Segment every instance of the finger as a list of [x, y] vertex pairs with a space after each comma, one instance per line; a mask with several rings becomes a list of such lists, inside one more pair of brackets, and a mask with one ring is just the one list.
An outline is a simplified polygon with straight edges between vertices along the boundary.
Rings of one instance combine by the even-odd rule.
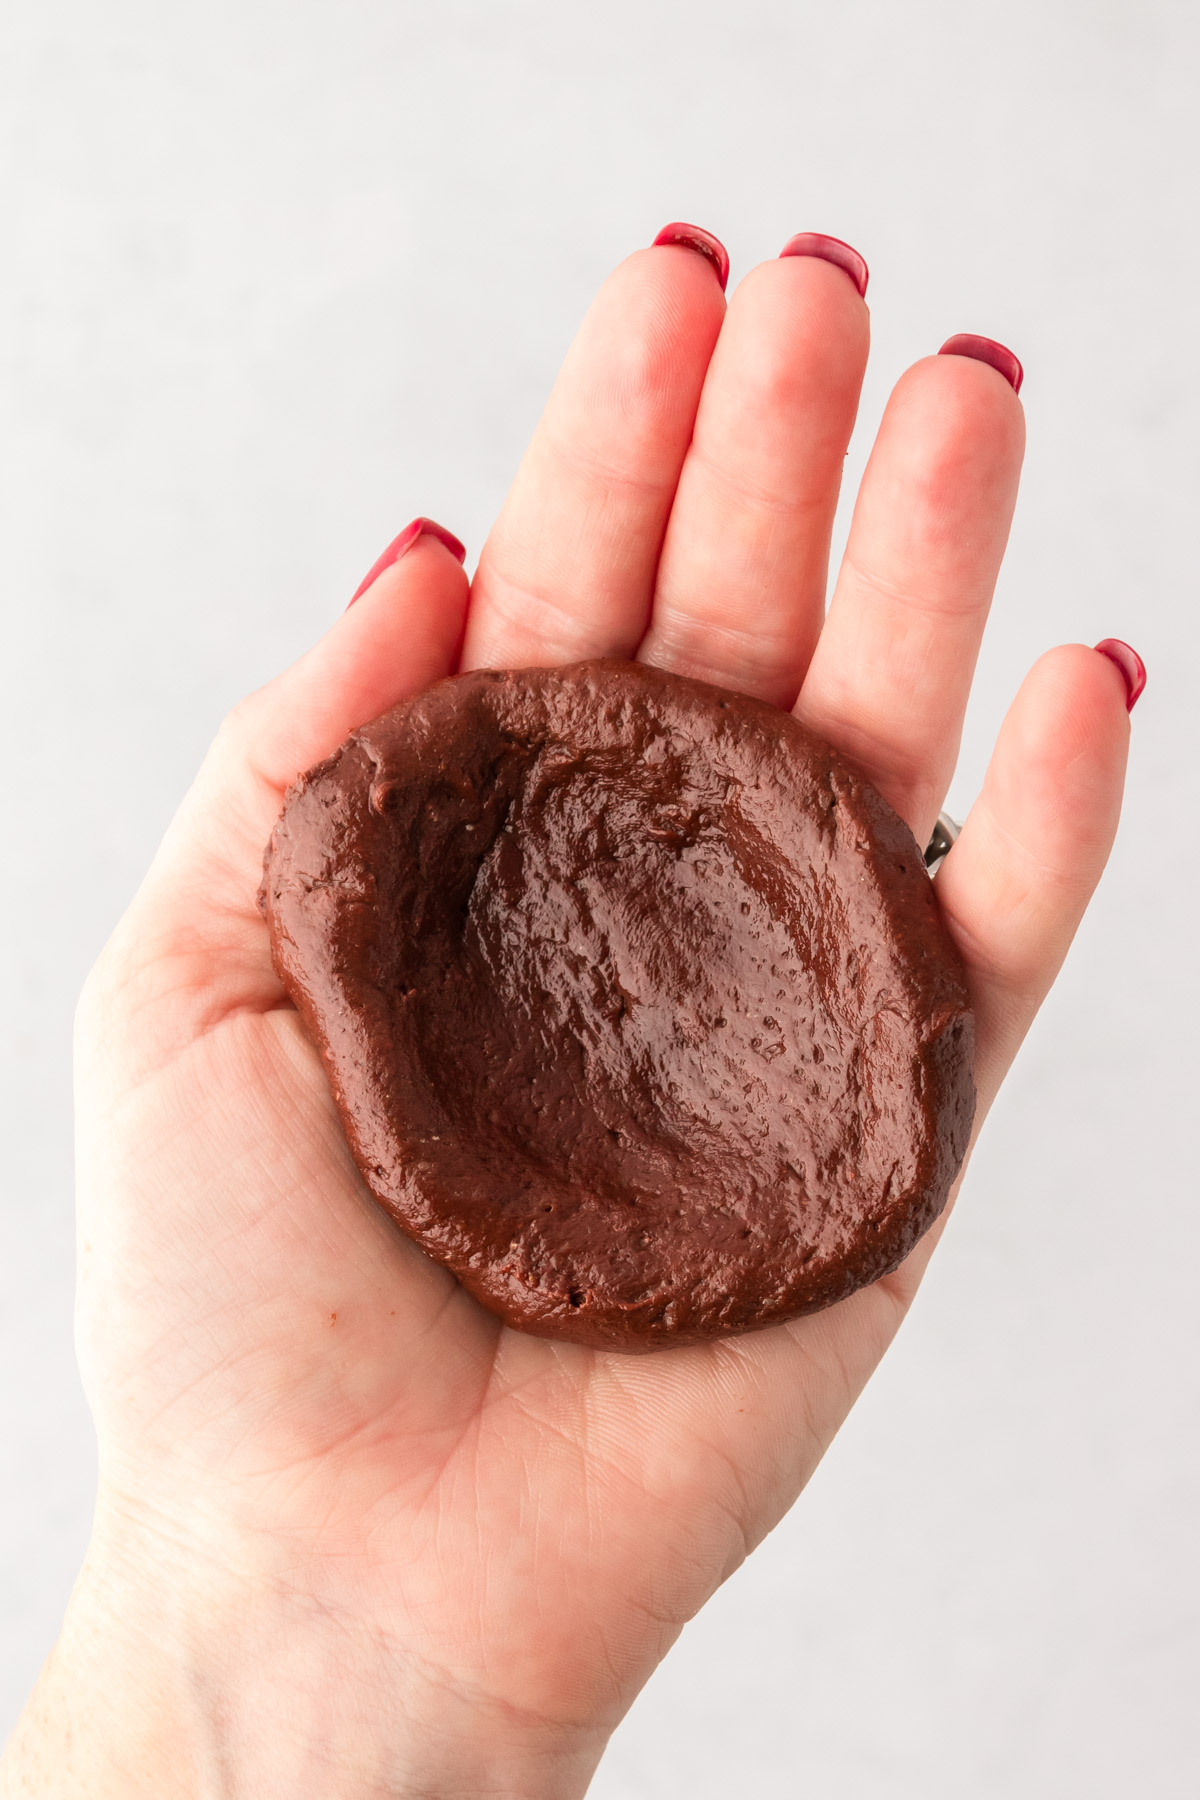
[[[1060, 647], [1041, 658], [1024, 682], [1003, 724], [980, 797], [936, 880], [939, 902], [966, 962], [975, 1015], [977, 1107], [973, 1135], [977, 1137], [1002, 1080], [1060, 967], [1109, 855], [1118, 820], [1129, 738], [1127, 713], [1146, 679], [1141, 659], [1125, 645], [1106, 639], [1101, 656], [1081, 646]], [[949, 1218], [950, 1205], [899, 1268], [854, 1299], [868, 1300], [880, 1317], [910, 1304]]]
[[977, 1079], [982, 1117], [1059, 969], [1108, 858], [1118, 821], [1129, 740], [1127, 679], [1107, 656], [1077, 644], [1047, 652], [1026, 678], [1002, 726], [982, 791], [936, 880], [939, 903], [966, 963], [976, 1017]]
[[175, 1025], [186, 1033], [235, 1006], [270, 1006], [280, 998], [256, 901], [265, 847], [290, 781], [338, 748], [350, 731], [452, 670], [461, 644], [468, 588], [456, 540], [429, 521], [418, 520], [380, 558], [381, 571], [318, 644], [282, 674], [238, 704], [227, 717], [167, 832], [143, 885], [105, 951], [106, 975], [124, 982], [143, 973], [157, 984], [169, 983], [180, 1003], [171, 1010]]
[[573, 343], [474, 577], [463, 666], [520, 666], [566, 662], [597, 654], [631, 655], [646, 627], [657, 559], [708, 363], [724, 316], [724, 252], [704, 233], [704, 252], [678, 241], [639, 251], [622, 263], [604, 284]]
[[889, 401], [862, 484], [831, 608], [794, 710], [800, 719], [852, 757], [924, 842], [939, 810], [956, 761], [967, 695], [1013, 512], [1024, 442], [1023, 412], [1010, 381], [983, 361], [955, 354], [927, 358], [905, 373]]
[[808, 251], [763, 263], [742, 281], [732, 299], [705, 381], [692, 443], [684, 463], [659, 565], [649, 631], [638, 652], [641, 659], [787, 706], [793, 703], [817, 639], [824, 611], [830, 539], [846, 451], [853, 428], [868, 350], [869, 320], [863, 297], [865, 263], [859, 277]]
[[468, 594], [461, 544], [430, 521], [416, 520], [389, 548], [335, 626], [289, 669], [241, 702], [229, 716], [205, 765], [200, 789], [203, 797], [236, 807], [255, 843], [273, 825], [284, 790], [299, 774], [334, 751], [351, 731], [452, 670], [462, 638]]

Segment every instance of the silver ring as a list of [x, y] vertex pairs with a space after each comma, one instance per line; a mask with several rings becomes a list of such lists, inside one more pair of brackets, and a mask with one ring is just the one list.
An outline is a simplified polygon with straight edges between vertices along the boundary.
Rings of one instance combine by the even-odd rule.
[[939, 814], [924, 855], [924, 861], [929, 875], [933, 876], [961, 832], [962, 827], [948, 813], [943, 812]]

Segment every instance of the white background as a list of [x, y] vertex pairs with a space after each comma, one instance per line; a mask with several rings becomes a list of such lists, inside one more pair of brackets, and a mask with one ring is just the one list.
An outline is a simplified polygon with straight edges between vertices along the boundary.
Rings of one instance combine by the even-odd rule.
[[3, 682], [3, 1109], [0, 1172], [0, 1733], [11, 1724], [53, 1636], [88, 1530], [94, 1451], [72, 1354], [70, 1019], [79, 981], [134, 887], [224, 708], [307, 646], [332, 620], [381, 546], [417, 511], [464, 535], [473, 561], [577, 321], [609, 267], [673, 217], [716, 230], [740, 275], [802, 228], [845, 236], [870, 260], [875, 349], [847, 484], [851, 493], [888, 388], [904, 365], [961, 329], [1000, 337], [1024, 359], [1031, 451], [952, 801], [968, 806], [1005, 704], [1034, 655], [1054, 641], [1126, 636], [1147, 658], [1123, 835], [1072, 958], [988, 1127], [963, 1198], [908, 1325], [805, 1497], [687, 1633], [619, 1731], [592, 1791], [602, 1800], [737, 1794], [818, 1800], [1181, 1799], [1194, 1795], [1198, 1617], [1197, 992], [1197, 457], [1196, 8], [1163, 0], [823, 0], [375, 3], [364, 0], [41, 0], [7, 8], [0, 31]]

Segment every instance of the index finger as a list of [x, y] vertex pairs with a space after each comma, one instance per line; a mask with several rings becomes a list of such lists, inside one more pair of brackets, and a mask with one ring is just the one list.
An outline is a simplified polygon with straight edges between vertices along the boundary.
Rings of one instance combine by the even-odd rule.
[[665, 231], [693, 233], [637, 252], [619, 266], [601, 288], [569, 352], [474, 576], [463, 668], [548, 665], [596, 655], [632, 655], [648, 619], [658, 558], [704, 380], [725, 312], [723, 292], [727, 261], [717, 239], [676, 225]]

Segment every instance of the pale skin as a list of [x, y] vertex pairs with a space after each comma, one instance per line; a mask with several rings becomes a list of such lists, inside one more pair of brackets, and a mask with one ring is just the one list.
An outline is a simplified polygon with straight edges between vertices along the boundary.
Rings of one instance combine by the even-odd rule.
[[[636, 251], [610, 275], [583, 324], [471, 581], [445, 544], [422, 535], [297, 664], [239, 705], [224, 723], [143, 884], [88, 979], [77, 1012], [79, 1356], [100, 1445], [94, 1537], [62, 1631], [2, 1765], [5, 1795], [116, 1797], [576, 1797], [584, 1792], [607, 1738], [678, 1632], [794, 1501], [904, 1318], [941, 1228], [892, 1275], [824, 1313], [732, 1341], [632, 1358], [533, 1339], [500, 1326], [374, 1208], [347, 1151], [318, 1058], [273, 972], [255, 897], [264, 846], [289, 783], [363, 722], [453, 669], [635, 655], [784, 705], [855, 759], [925, 843], [954, 768], [967, 693], [1015, 502], [1024, 435], [1021, 402], [997, 369], [960, 355], [929, 356], [902, 375], [881, 424], [826, 617], [829, 535], [868, 347], [868, 310], [845, 271], [811, 255], [764, 261], [726, 298], [706, 257], [675, 244]], [[1031, 669], [1002, 727], [985, 783], [935, 889], [967, 968], [977, 1017], [979, 1122], [1060, 966], [1114, 839], [1129, 737], [1125, 685], [1113, 662], [1077, 644], [1048, 651]]]

